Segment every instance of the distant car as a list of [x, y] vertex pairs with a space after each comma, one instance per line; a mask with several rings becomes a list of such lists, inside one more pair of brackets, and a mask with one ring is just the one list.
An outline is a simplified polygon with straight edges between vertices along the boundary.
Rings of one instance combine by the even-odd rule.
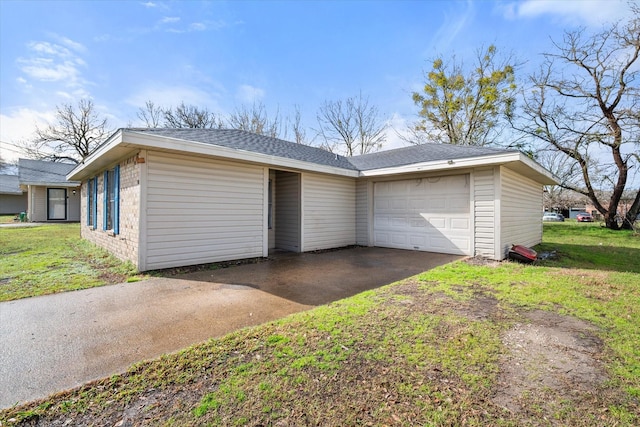
[[581, 212], [577, 214], [576, 217], [577, 222], [593, 222], [594, 220], [592, 215], [586, 212]]
[[565, 219], [563, 215], [559, 213], [549, 212], [545, 212], [543, 216], [543, 221], [563, 222]]

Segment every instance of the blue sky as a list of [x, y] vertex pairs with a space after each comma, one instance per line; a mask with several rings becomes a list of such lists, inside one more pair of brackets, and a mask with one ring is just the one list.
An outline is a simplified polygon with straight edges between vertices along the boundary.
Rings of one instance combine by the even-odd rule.
[[[290, 115], [295, 104], [299, 104], [308, 136], [313, 136], [318, 108], [324, 101], [342, 99], [363, 92], [397, 130], [416, 118], [417, 108], [411, 100], [411, 92], [420, 89], [429, 60], [440, 54], [470, 61], [479, 47], [495, 44], [501, 52], [512, 53], [526, 63], [520, 71], [521, 78], [541, 61], [540, 52], [550, 51], [551, 39], [561, 40], [563, 31], [583, 26], [598, 30], [604, 22], [622, 19], [629, 9], [625, 1], [607, 0], [441, 1], [92, 1], [26, 1], [0, 0], [0, 148], [2, 156], [11, 160], [19, 156], [13, 144], [30, 137], [35, 127], [53, 119], [56, 105], [91, 97], [99, 112], [108, 118], [112, 128], [141, 124], [135, 115], [148, 99], [165, 108], [185, 102], [225, 115], [244, 105], [261, 102], [271, 114]], [[394, 132], [389, 130], [387, 149], [404, 145]]]

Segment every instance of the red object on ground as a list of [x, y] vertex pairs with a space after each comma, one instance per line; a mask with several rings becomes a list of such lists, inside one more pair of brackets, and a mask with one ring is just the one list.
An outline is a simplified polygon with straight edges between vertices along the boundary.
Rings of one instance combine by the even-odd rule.
[[537, 252], [534, 250], [525, 246], [519, 245], [513, 245], [508, 254], [509, 259], [527, 263], [531, 263], [537, 259]]

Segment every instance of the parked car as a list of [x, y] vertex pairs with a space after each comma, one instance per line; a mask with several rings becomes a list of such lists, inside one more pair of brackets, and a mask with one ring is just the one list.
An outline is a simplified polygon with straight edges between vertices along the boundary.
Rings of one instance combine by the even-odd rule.
[[593, 222], [594, 220], [592, 215], [586, 212], [581, 212], [577, 214], [576, 217], [577, 222]]
[[545, 212], [543, 216], [543, 221], [548, 221], [563, 222], [565, 219], [563, 215], [559, 213], [551, 212]]

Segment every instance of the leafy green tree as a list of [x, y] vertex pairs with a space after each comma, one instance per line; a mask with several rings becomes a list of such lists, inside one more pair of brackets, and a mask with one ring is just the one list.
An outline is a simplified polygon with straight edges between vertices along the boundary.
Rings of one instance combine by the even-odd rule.
[[463, 62], [458, 62], [453, 58], [447, 62], [440, 56], [433, 61], [431, 70], [425, 73], [425, 84], [422, 92], [413, 92], [413, 101], [420, 108], [419, 115], [421, 119], [410, 127], [410, 136], [406, 139], [413, 143], [435, 142], [462, 145], [475, 145], [479, 146], [499, 144], [501, 133], [508, 123], [508, 119], [513, 113], [516, 87], [515, 80], [515, 65], [510, 57], [501, 61], [496, 55], [498, 50], [492, 44], [484, 52], [478, 49], [476, 61], [472, 70], [466, 71]]

